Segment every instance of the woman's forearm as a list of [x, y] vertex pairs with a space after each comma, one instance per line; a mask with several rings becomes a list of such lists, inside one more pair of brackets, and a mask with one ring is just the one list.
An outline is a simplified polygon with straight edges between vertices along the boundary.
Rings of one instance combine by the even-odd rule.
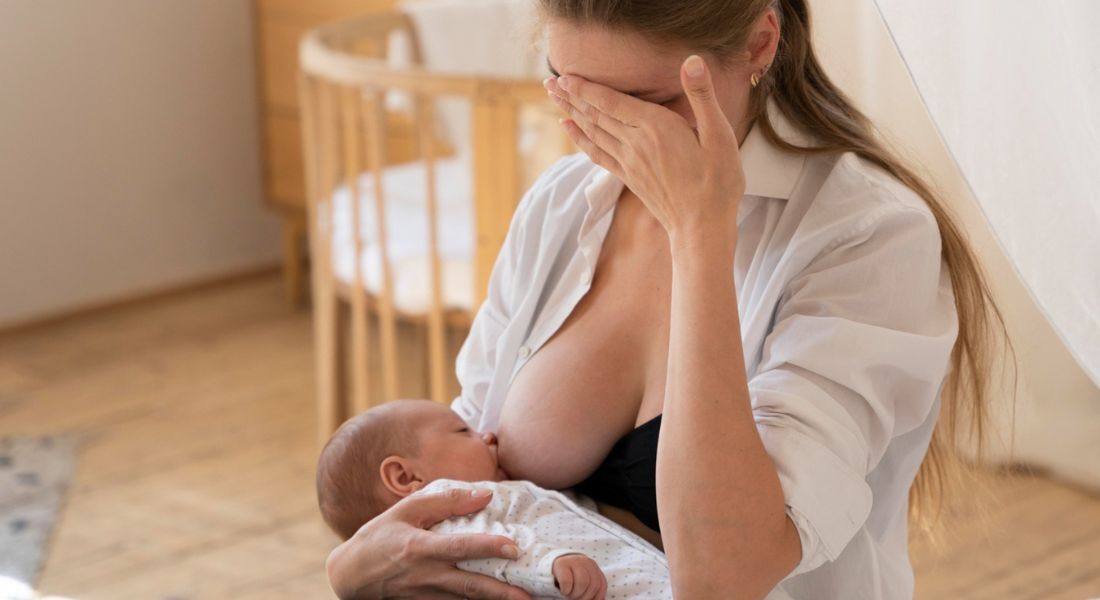
[[785, 513], [785, 504], [776, 469], [764, 448], [754, 423], [749, 397], [733, 273], [735, 238], [716, 230], [697, 232], [672, 239], [673, 274], [668, 371], [656, 470], [657, 498], [664, 547], [669, 559], [675, 598], [760, 598], [797, 565], [802, 553], [797, 532]]

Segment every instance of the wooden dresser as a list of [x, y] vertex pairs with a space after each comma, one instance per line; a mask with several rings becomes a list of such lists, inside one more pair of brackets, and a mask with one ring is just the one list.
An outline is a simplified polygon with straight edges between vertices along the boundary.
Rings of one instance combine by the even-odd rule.
[[[282, 222], [284, 274], [288, 299], [296, 305], [303, 300], [305, 284], [302, 268], [306, 242], [306, 198], [299, 115], [297, 82], [299, 37], [308, 29], [325, 22], [378, 11], [393, 10], [397, 0], [253, 0], [263, 154], [264, 189], [266, 202], [277, 212]], [[412, 147], [412, 131], [397, 126], [390, 128], [392, 144], [404, 149]], [[395, 149], [388, 154], [392, 162], [398, 161], [405, 152]]]

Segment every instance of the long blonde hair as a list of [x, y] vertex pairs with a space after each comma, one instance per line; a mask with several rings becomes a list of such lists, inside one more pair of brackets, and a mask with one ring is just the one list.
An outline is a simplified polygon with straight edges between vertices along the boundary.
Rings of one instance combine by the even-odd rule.
[[[769, 7], [777, 10], [782, 35], [774, 62], [752, 93], [747, 120], [756, 120], [766, 138], [781, 149], [810, 154], [853, 152], [890, 173], [923, 198], [936, 218], [941, 236], [943, 256], [949, 269], [960, 327], [941, 397], [941, 412], [926, 454], [910, 490], [910, 516], [915, 525], [926, 530], [939, 518], [945, 495], [968, 473], [957, 451], [959, 444], [970, 443], [976, 450], [976, 461], [980, 463], [990, 396], [989, 381], [996, 352], [993, 327], [997, 324], [1015, 365], [1015, 356], [1000, 309], [994, 300], [977, 257], [954, 217], [935, 191], [878, 139], [874, 126], [828, 78], [812, 49], [810, 13], [805, 0], [696, 0], [690, 3], [661, 0], [539, 0], [541, 15], [641, 34], [654, 42], [682, 46], [724, 59], [743, 51], [754, 23]], [[779, 138], [766, 115], [767, 98], [773, 98], [786, 117], [821, 140], [823, 144], [810, 148], [794, 146]]]

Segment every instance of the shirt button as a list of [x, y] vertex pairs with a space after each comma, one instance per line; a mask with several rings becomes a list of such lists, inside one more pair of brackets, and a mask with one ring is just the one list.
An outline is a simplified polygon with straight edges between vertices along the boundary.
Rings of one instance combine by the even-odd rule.
[[522, 346], [519, 350], [519, 354], [520, 358], [527, 358], [530, 354], [530, 349], [526, 346]]

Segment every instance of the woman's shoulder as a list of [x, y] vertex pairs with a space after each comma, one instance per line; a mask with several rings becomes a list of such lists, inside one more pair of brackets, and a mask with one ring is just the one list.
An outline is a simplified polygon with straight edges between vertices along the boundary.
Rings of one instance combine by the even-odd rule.
[[904, 223], [904, 227], [921, 229], [921, 235], [939, 236], [936, 217], [924, 199], [916, 192], [884, 168], [853, 152], [809, 155], [800, 182], [788, 201], [774, 208], [780, 212], [776, 217], [778, 231], [788, 232], [790, 237], [784, 247], [808, 255], [820, 255], [849, 240], [864, 238], [888, 223]]
[[813, 157], [811, 168], [817, 170], [820, 183], [809, 193], [813, 208], [845, 216], [850, 220], [868, 219], [869, 215], [903, 211], [912, 211], [923, 213], [930, 221], [935, 221], [935, 217], [925, 200], [915, 191], [890, 172], [872, 161], [851, 151]]

